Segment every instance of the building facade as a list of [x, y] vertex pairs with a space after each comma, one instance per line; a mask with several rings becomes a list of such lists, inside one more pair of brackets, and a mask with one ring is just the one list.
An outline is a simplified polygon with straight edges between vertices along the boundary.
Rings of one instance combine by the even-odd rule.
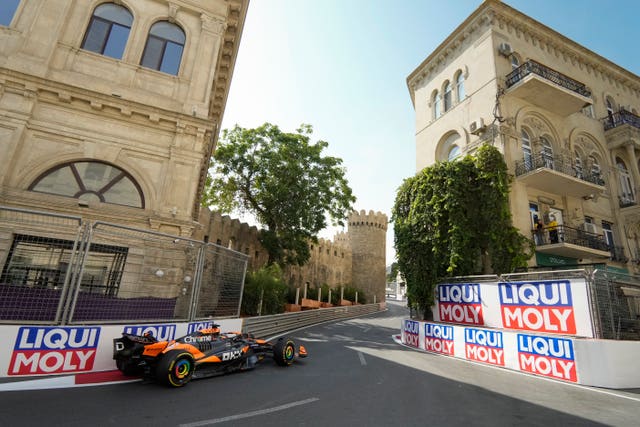
[[54, 0], [43, 2], [8, 0], [1, 6], [0, 39], [0, 155], [0, 204], [82, 215], [185, 236], [191, 235], [197, 223], [199, 203], [210, 155], [215, 147], [248, 5], [248, 0], [144, 0], [90, 1]]
[[[187, 242], [198, 228], [199, 205], [210, 158], [216, 144], [248, 6], [248, 0], [49, 0], [45, 1], [3, 0], [0, 5], [0, 212], [0, 283], [4, 292], [12, 288], [17, 300], [26, 299], [28, 290], [55, 291], [55, 298], [64, 299], [59, 290], [70, 281], [69, 271], [81, 239], [93, 239], [83, 266], [82, 291], [120, 298], [156, 296], [170, 298], [190, 292], [195, 265], [193, 244]], [[152, 234], [176, 236], [159, 245], [145, 242]], [[99, 235], [95, 223], [111, 223], [121, 228]], [[147, 232], [145, 237], [132, 232], [125, 236], [122, 226]], [[92, 229], [79, 232], [79, 225], [95, 224]]]
[[[493, 144], [502, 152], [513, 179], [510, 195], [510, 204], [514, 225], [536, 242], [536, 254], [530, 265], [547, 266], [604, 263], [613, 268], [635, 273], [640, 262], [640, 207], [638, 203], [640, 131], [640, 77], [600, 56], [500, 1], [486, 0], [408, 76], [407, 83], [416, 114], [416, 169], [420, 170], [435, 163], [471, 153], [483, 143]], [[539, 219], [544, 227], [537, 233], [534, 226]]]

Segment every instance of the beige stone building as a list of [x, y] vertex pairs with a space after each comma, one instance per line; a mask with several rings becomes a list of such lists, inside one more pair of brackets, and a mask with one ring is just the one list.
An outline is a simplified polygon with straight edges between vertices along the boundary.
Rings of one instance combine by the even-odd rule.
[[[605, 263], [610, 267], [637, 273], [640, 260], [640, 208], [638, 204], [640, 132], [640, 77], [624, 69], [500, 1], [486, 0], [408, 76], [407, 83], [416, 114], [416, 169], [472, 152], [482, 143], [491, 143], [503, 153], [513, 179], [510, 201], [514, 224], [525, 234], [536, 240], [536, 254], [530, 264], [542, 266]], [[539, 234], [534, 233], [534, 222], [540, 218], [545, 227]], [[553, 232], [553, 218], [559, 226]]]
[[0, 8], [0, 156], [0, 204], [72, 214], [190, 237], [197, 224], [199, 204], [209, 158], [216, 144], [249, 0], [89, 0], [85, 1], [61, 0], [34, 1], [6, 0]]
[[[0, 4], [0, 208], [0, 280], [4, 300], [27, 301], [33, 297], [43, 304], [50, 299], [70, 303], [61, 289], [69, 283], [81, 283], [83, 293], [122, 298], [149, 297], [169, 299], [168, 312], [180, 317], [185, 315], [199, 263], [191, 238], [198, 227], [199, 204], [210, 158], [216, 144], [231, 81], [249, 0], [45, 0], [3, 0]], [[240, 289], [244, 258], [237, 261], [235, 281]], [[77, 249], [90, 250], [86, 260], [79, 259]], [[158, 237], [154, 243], [149, 237], [162, 233], [182, 238]], [[125, 230], [123, 226], [146, 230], [156, 234]], [[205, 273], [219, 264], [208, 261]], [[213, 285], [214, 280], [205, 281], [203, 292]], [[89, 237], [93, 238], [91, 245], [83, 246]], [[96, 227], [101, 222], [117, 225]], [[45, 216], [26, 211], [48, 212]], [[159, 315], [154, 307], [149, 315]], [[87, 309], [96, 311], [97, 303]], [[10, 306], [4, 315], [12, 315]]]

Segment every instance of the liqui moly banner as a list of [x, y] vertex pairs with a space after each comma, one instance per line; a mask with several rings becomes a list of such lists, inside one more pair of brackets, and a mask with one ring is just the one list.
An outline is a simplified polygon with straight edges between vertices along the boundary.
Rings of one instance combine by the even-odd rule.
[[424, 349], [427, 351], [439, 353], [454, 356], [455, 351], [454, 340], [454, 326], [431, 323], [424, 323]]
[[484, 329], [470, 328], [464, 328], [465, 342], [465, 357], [466, 359], [499, 366], [505, 366], [504, 340], [502, 332]]
[[526, 282], [512, 283], [498, 283], [503, 328], [569, 335], [575, 335], [577, 331], [571, 285], [569, 280]]
[[482, 305], [480, 284], [441, 284], [437, 286], [437, 308], [438, 320], [442, 322], [476, 325], [480, 326], [484, 325], [483, 309]]
[[159, 341], [168, 341], [173, 340], [176, 336], [176, 324], [157, 324], [153, 325], [136, 325], [126, 326], [122, 329], [124, 333], [143, 336], [141, 335], [149, 334], [155, 338]]
[[563, 338], [538, 336], [523, 334], [517, 334], [518, 356], [519, 366], [520, 370], [549, 377], [573, 382], [577, 382], [577, 377], [576, 364], [572, 340]]
[[418, 348], [420, 347], [419, 343], [420, 333], [420, 323], [416, 321], [404, 319], [402, 325], [401, 338], [403, 344], [413, 347]]
[[7, 373], [9, 375], [30, 375], [55, 374], [90, 371], [93, 367], [100, 335], [100, 327], [21, 327], [18, 331]]

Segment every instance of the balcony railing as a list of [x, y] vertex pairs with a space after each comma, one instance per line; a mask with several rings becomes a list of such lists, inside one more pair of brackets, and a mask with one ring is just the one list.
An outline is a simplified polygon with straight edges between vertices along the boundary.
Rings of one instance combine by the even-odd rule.
[[625, 256], [623, 247], [619, 246], [612, 246], [614, 247], [610, 247], [611, 259], [613, 261], [624, 263], [628, 262], [629, 258]]
[[541, 231], [532, 230], [532, 234], [536, 246], [541, 246], [564, 243], [572, 244], [601, 251], [610, 251], [609, 245], [605, 241], [603, 235], [589, 232], [579, 229], [569, 227], [560, 225], [555, 228], [544, 227]]
[[523, 79], [530, 74], [535, 74], [566, 89], [588, 98], [591, 98], [591, 92], [584, 84], [569, 77], [561, 73], [533, 60], [528, 60], [516, 69], [506, 76], [506, 84], [507, 88], [511, 87]]
[[614, 113], [607, 117], [601, 120], [603, 124], [605, 131], [622, 125], [627, 124], [640, 129], [640, 116], [628, 111], [622, 109], [618, 112]]
[[569, 159], [562, 156], [552, 156], [545, 154], [538, 154], [532, 156], [525, 160], [516, 162], [515, 173], [517, 177], [528, 173], [540, 168], [550, 169], [575, 178], [601, 186], [606, 184], [599, 174], [590, 173], [586, 173], [582, 170], [575, 167], [575, 163]]

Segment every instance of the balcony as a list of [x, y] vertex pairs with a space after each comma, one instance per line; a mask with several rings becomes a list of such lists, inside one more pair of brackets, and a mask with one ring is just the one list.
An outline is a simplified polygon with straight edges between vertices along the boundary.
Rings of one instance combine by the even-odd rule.
[[592, 104], [591, 93], [584, 84], [533, 60], [529, 60], [506, 76], [507, 93], [527, 101], [540, 107], [564, 117], [579, 111], [587, 105]]
[[637, 115], [623, 109], [618, 112], [614, 113], [607, 117], [601, 120], [604, 126], [605, 131], [619, 127], [624, 125], [628, 125], [637, 129], [640, 129], [640, 116]]
[[566, 257], [578, 259], [589, 258], [611, 258], [613, 255], [604, 239], [604, 235], [589, 232], [579, 229], [568, 227], [563, 225], [559, 225], [556, 230], [550, 230], [547, 226], [540, 232], [531, 231], [536, 245], [536, 251], [551, 255], [558, 255]]
[[551, 193], [558, 193], [561, 188], [562, 193], [570, 196], [587, 198], [604, 191], [605, 181], [598, 175], [592, 174], [588, 174], [576, 168], [574, 164], [571, 160], [559, 155], [551, 156], [544, 154], [538, 154], [526, 160], [516, 162], [515, 169], [516, 179], [530, 187]]
[[616, 262], [627, 263], [629, 260], [627, 256], [625, 255], [623, 247], [619, 246], [614, 246], [610, 248], [610, 256], [611, 260]]

